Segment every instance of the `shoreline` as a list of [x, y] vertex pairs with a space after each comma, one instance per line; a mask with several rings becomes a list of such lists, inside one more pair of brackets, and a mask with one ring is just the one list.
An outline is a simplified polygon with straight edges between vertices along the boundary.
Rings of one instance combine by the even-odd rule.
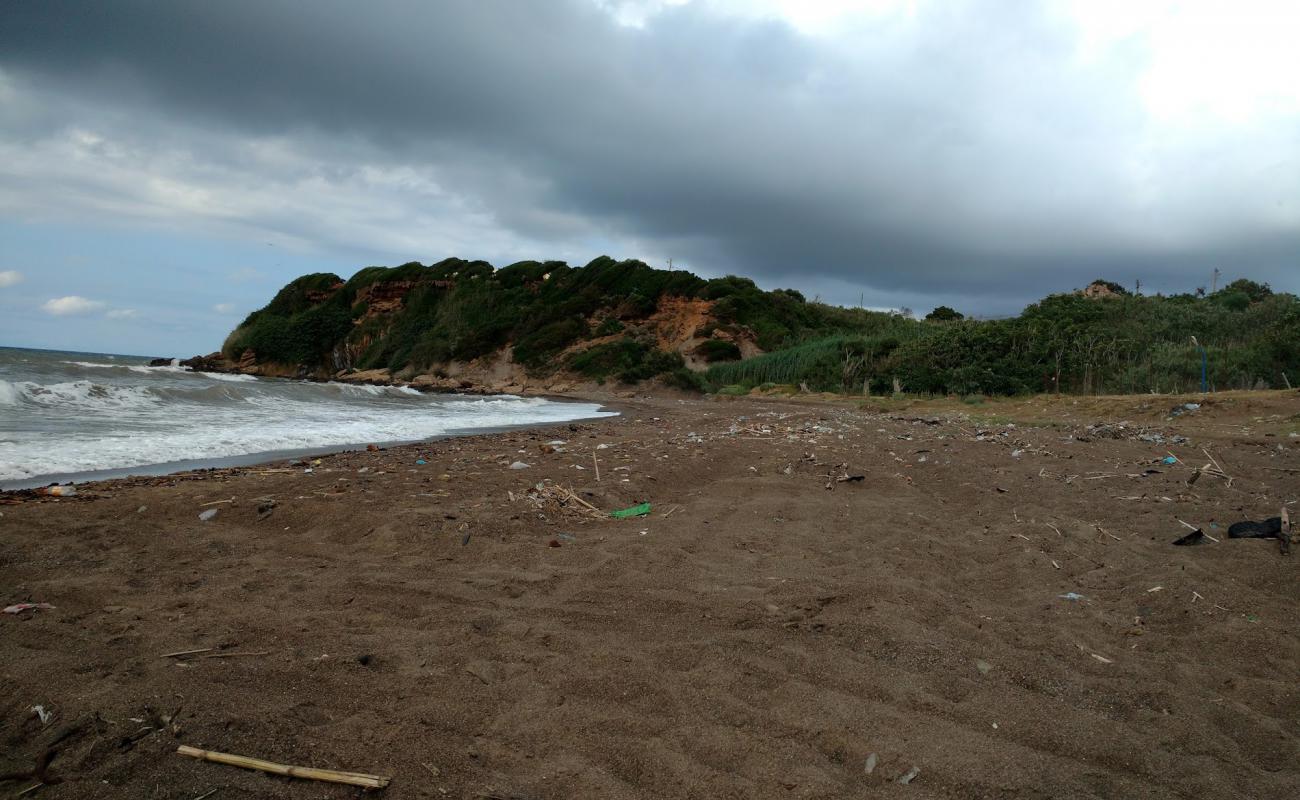
[[[1300, 705], [1292, 668], [1300, 659], [1298, 556], [1280, 554], [1277, 539], [1228, 539], [1227, 525], [1297, 509], [1300, 393], [1225, 398], [1168, 421], [1165, 398], [1109, 399], [1093, 406], [1039, 398], [977, 411], [963, 405], [879, 410], [771, 398], [627, 399], [619, 416], [325, 456], [316, 468], [246, 467], [99, 482], [70, 498], [0, 495], [3, 602], [51, 605], [0, 617], [0, 654], [12, 712], [0, 715], [1, 769], [21, 770], [53, 747], [61, 784], [40, 790], [52, 797], [138, 798], [152, 786], [291, 799], [311, 787], [175, 756], [179, 744], [275, 761], [392, 776], [387, 800], [450, 797], [851, 797], [898, 791], [897, 780], [920, 767], [909, 790], [948, 798], [986, 795], [1200, 797], [1290, 798], [1300, 766], [1276, 737]], [[1206, 451], [1232, 476], [1190, 480]], [[1174, 547], [1183, 520], [1208, 534], [1198, 547]], [[647, 513], [622, 520], [609, 514], [644, 503]], [[37, 704], [55, 716], [47, 726], [29, 709]]]
[[[490, 426], [475, 428], [451, 429], [442, 434], [424, 439], [342, 443], [314, 447], [265, 451], [208, 458], [200, 458], [69, 473], [54, 473], [23, 478], [0, 480], [0, 497], [7, 493], [24, 492], [56, 485], [82, 486], [135, 478], [164, 478], [173, 475], [208, 472], [232, 468], [263, 466], [285, 461], [311, 459], [366, 450], [371, 444], [383, 450], [404, 447], [412, 447], [457, 438], [545, 428], [554, 426], [589, 422], [613, 417], [577, 417], [570, 420]], [[584, 400], [599, 403], [601, 411], [608, 410], [620, 416], [624, 413], [607, 401]], [[583, 398], [538, 397], [555, 402], [584, 402]]]

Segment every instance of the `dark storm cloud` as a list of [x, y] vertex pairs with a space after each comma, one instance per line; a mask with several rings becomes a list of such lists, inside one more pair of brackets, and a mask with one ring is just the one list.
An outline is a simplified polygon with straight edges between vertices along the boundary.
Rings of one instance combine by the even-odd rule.
[[261, 2], [18, 3], [5, 5], [0, 33], [0, 69], [70, 102], [124, 108], [237, 136], [284, 136], [349, 157], [436, 165], [449, 187], [481, 204], [507, 230], [540, 241], [563, 241], [581, 220], [612, 240], [643, 241], [701, 270], [749, 274], [769, 284], [827, 280], [903, 297], [987, 295], [969, 304], [994, 310], [1098, 277], [1188, 291], [1216, 266], [1292, 289], [1300, 238], [1293, 204], [1300, 185], [1296, 120], [1258, 140], [1189, 138], [1155, 141], [1130, 76], [1146, 56], [1139, 47], [1086, 65], [1071, 57], [1074, 33], [1064, 21], [1021, 4], [923, 4], [919, 15], [814, 39], [779, 21], [730, 18], [690, 5], [653, 14], [643, 28], [623, 27], [592, 3]]

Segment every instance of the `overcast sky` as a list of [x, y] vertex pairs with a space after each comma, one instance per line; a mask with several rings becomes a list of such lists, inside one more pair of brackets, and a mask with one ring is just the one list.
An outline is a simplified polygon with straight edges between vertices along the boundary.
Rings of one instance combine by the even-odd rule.
[[587, 0], [358, 1], [70, 2], [0, 2], [0, 344], [170, 355], [212, 351], [238, 321], [298, 274], [458, 256], [494, 262], [558, 258], [579, 265], [600, 254], [686, 268], [707, 276], [734, 273], [843, 304], [917, 309], [946, 304], [976, 315], [1009, 315], [1048, 292], [1072, 290], [1098, 277], [1173, 293], [1209, 284], [1211, 269], [1300, 289], [1300, 3], [1095, 0], [1048, 3], [944, 0], [623, 2]]

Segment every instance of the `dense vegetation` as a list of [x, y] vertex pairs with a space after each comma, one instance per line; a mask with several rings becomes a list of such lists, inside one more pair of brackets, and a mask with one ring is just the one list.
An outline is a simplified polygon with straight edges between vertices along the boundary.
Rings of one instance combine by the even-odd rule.
[[1053, 295], [1029, 307], [1017, 318], [983, 321], [953, 319], [911, 323], [877, 335], [829, 337], [737, 363], [712, 366], [705, 375], [706, 386], [716, 389], [731, 385], [749, 388], [764, 383], [799, 384], [821, 391], [892, 391], [895, 379], [906, 392], [944, 394], [1015, 394], [1035, 392], [1116, 393], [1193, 391], [1200, 387], [1203, 345], [1211, 389], [1283, 387], [1300, 377], [1300, 299], [1251, 281], [1241, 279], [1210, 295], [1138, 296], [1118, 288], [1111, 297], [1088, 298], [1076, 293]]
[[[1101, 280], [1094, 285], [1110, 290], [1097, 298], [1075, 293], [1051, 295], [1008, 320], [969, 320], [952, 308], [939, 307], [925, 319], [811, 303], [792, 290], [764, 291], [745, 278], [703, 279], [687, 272], [654, 269], [640, 262], [600, 258], [579, 269], [560, 262], [522, 262], [497, 270], [485, 262], [450, 259], [431, 266], [369, 267], [345, 281], [332, 274], [309, 274], [285, 286], [266, 307], [251, 314], [226, 340], [225, 355], [236, 360], [250, 349], [259, 361], [304, 366], [319, 373], [380, 367], [412, 375], [455, 360], [468, 361], [512, 344], [514, 359], [536, 374], [564, 369], [595, 380], [633, 382], [657, 376], [682, 387], [741, 390], [765, 384], [805, 385], [817, 391], [890, 392], [897, 386], [914, 393], [1003, 395], [1045, 391], [1112, 393], [1187, 391], [1200, 387], [1203, 347], [1211, 388], [1280, 387], [1300, 378], [1300, 299], [1248, 280], [1239, 280], [1214, 293], [1143, 297]], [[710, 366], [702, 375], [688, 370], [682, 353], [662, 351], [647, 321], [666, 297], [712, 301], [712, 319], [688, 354]], [[737, 341], [744, 339], [768, 353], [741, 361]]]
[[[285, 286], [266, 307], [251, 314], [226, 340], [223, 353], [234, 360], [251, 350], [259, 361], [302, 366], [321, 372], [348, 367], [413, 372], [434, 368], [451, 360], [468, 361], [512, 344], [514, 360], [539, 373], [565, 365], [586, 376], [630, 381], [670, 373], [681, 383], [695, 383], [685, 372], [681, 355], [660, 353], [653, 338], [637, 332], [634, 327], [655, 312], [664, 296], [712, 300], [715, 329], [725, 334], [743, 332], [765, 350], [787, 346], [807, 338], [837, 333], [870, 331], [890, 315], [807, 302], [797, 291], [762, 291], [751, 280], [732, 276], [707, 281], [687, 272], [654, 269], [641, 262], [599, 258], [579, 269], [560, 262], [520, 262], [498, 270], [485, 262], [450, 259], [428, 267], [414, 262], [394, 268], [369, 267], [345, 281], [333, 274], [307, 275]], [[576, 343], [623, 333], [624, 338], [575, 355], [569, 364], [557, 364], [554, 357]], [[735, 344], [721, 340], [705, 345], [701, 357], [712, 362], [740, 356]], [[387, 313], [368, 313], [372, 304], [398, 297], [402, 300]]]

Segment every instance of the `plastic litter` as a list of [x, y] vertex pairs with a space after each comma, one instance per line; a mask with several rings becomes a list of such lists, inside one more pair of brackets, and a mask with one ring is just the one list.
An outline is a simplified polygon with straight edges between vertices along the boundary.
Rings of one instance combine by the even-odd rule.
[[204, 522], [212, 520], [218, 513], [219, 509], [213, 508], [204, 511], [198, 514], [198, 518]]
[[1206, 540], [1206, 536], [1201, 529], [1197, 529], [1174, 541], [1172, 545], [1179, 546], [1193, 546], [1203, 544]]
[[420, 458], [415, 461], [415, 465], [419, 466], [426, 465], [427, 461], [422, 458]]
[[623, 519], [646, 515], [650, 513], [652, 508], [651, 503], [644, 503], [624, 509], [609, 512], [611, 517], [619, 519]]
[[1165, 465], [1173, 465], [1178, 463], [1178, 459], [1171, 455], [1163, 458], [1162, 461]]
[[509, 469], [513, 470], [517, 470], [528, 469], [531, 465], [521, 461], [516, 461], [509, 465]]
[[48, 724], [53, 717], [53, 713], [49, 711], [42, 705], [36, 705], [31, 708], [31, 710], [40, 720], [43, 725]]
[[1058, 598], [1073, 601], [1078, 601], [1088, 599], [1083, 595], [1072, 591], [1064, 594], [1058, 595]]
[[864, 772], [869, 775], [873, 773], [878, 763], [878, 757], [876, 753], [872, 752], [866, 758], [864, 766]]
[[45, 487], [38, 490], [39, 494], [48, 496], [63, 497], [75, 496], [77, 492], [74, 486], [70, 485], [56, 485]]
[[3, 613], [16, 615], [29, 610], [51, 610], [57, 608], [49, 603], [35, 603], [25, 602], [8, 606], [3, 609]]
[[1228, 530], [1228, 538], [1277, 538], [1282, 531], [1281, 517], [1273, 517], [1261, 522], [1249, 521], [1243, 521], [1232, 524]]
[[993, 669], [993, 665], [988, 662], [978, 658], [975, 662], [975, 666], [980, 673], [986, 675]]

